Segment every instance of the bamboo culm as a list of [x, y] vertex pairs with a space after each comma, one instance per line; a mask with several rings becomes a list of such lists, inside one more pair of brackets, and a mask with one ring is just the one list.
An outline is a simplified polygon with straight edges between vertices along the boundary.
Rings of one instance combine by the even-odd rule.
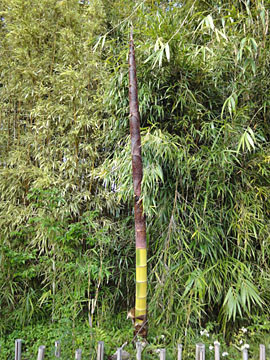
[[147, 310], [147, 257], [146, 234], [146, 228], [145, 217], [143, 213], [143, 205], [141, 197], [141, 185], [143, 174], [143, 168], [141, 152], [140, 120], [138, 98], [138, 94], [136, 70], [135, 55], [132, 29], [131, 28], [129, 51], [129, 93], [130, 115], [130, 129], [131, 145], [132, 167], [134, 198], [135, 233], [136, 243], [136, 289], [135, 312], [135, 334], [139, 334], [143, 337], [147, 337], [147, 328], [146, 324]]

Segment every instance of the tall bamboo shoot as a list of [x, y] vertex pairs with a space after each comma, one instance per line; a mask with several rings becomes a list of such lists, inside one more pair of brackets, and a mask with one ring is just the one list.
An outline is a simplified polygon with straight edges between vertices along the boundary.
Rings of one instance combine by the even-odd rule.
[[132, 29], [131, 28], [129, 51], [129, 93], [130, 115], [130, 128], [131, 144], [132, 166], [133, 183], [134, 193], [134, 204], [135, 226], [136, 250], [136, 289], [135, 312], [135, 334], [145, 337], [147, 336], [147, 328], [146, 324], [147, 310], [147, 257], [146, 234], [146, 230], [145, 217], [143, 213], [143, 205], [141, 197], [141, 185], [143, 173], [143, 168], [141, 152], [140, 120], [138, 100], [138, 96], [136, 70], [135, 55]]

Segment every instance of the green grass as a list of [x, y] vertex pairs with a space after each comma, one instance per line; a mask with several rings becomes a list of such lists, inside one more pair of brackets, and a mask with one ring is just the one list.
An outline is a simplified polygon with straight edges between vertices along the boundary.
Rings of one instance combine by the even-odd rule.
[[[96, 352], [98, 341], [104, 341], [105, 345], [105, 356], [107, 357], [115, 353], [118, 348], [127, 342], [124, 349], [130, 353], [132, 358], [135, 358], [135, 348], [132, 342], [133, 336], [133, 329], [129, 321], [126, 320], [126, 314], [122, 313], [117, 316], [111, 317], [100, 326], [97, 324], [92, 328], [84, 321], [80, 320], [73, 324], [71, 320], [63, 320], [53, 323], [42, 323], [30, 325], [22, 329], [15, 330], [9, 334], [5, 338], [1, 338], [1, 359], [5, 360], [14, 359], [14, 340], [19, 338], [23, 339], [22, 356], [22, 360], [32, 359], [36, 357], [38, 352], [38, 347], [42, 345], [46, 346], [45, 354], [47, 359], [55, 359], [54, 354], [54, 344], [57, 339], [61, 342], [61, 358], [64, 360], [74, 358], [75, 350], [81, 348], [84, 359], [96, 359]], [[233, 333], [230, 341], [226, 342], [222, 334], [215, 334], [213, 330], [216, 324], [208, 323], [205, 328], [195, 333], [191, 329], [187, 329], [186, 335], [181, 338], [175, 336], [177, 329], [172, 327], [169, 330], [161, 326], [149, 328], [148, 345], [143, 351], [143, 358], [150, 359], [158, 358], [157, 349], [166, 348], [166, 359], [172, 359], [176, 357], [178, 343], [183, 343], [183, 359], [194, 359], [195, 349], [196, 343], [203, 342], [206, 347], [206, 355], [208, 359], [213, 358], [213, 347], [215, 341], [219, 341], [221, 345], [220, 349], [221, 353], [228, 352], [228, 356], [221, 357], [227, 360], [241, 358], [241, 347], [245, 344], [249, 344], [249, 358], [254, 359], [258, 359], [259, 349], [259, 344], [266, 344], [266, 353], [270, 345], [270, 338], [269, 333], [270, 325], [269, 321], [260, 319], [256, 325], [239, 328], [234, 334]]]

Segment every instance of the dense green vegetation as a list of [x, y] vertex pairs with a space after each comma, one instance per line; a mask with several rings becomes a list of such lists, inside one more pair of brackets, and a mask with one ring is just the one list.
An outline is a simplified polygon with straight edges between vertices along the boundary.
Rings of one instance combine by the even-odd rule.
[[86, 330], [99, 339], [124, 341], [132, 338], [132, 328], [124, 322], [127, 309], [134, 306], [134, 292], [135, 252], [128, 105], [128, 34], [131, 20], [134, 27], [142, 134], [142, 148], [144, 165], [143, 196], [149, 252], [149, 337], [165, 334], [167, 343], [180, 341], [194, 342], [203, 327], [226, 336], [227, 340], [240, 338], [242, 325], [261, 338], [270, 327], [269, 316], [270, 195], [269, 52], [269, 0], [194, 1], [66, 0], [1, 0], [0, 7], [0, 301], [1, 311], [0, 332], [3, 338], [14, 339], [15, 334], [39, 334], [42, 325], [44, 337], [67, 333], [73, 346], [84, 342]]

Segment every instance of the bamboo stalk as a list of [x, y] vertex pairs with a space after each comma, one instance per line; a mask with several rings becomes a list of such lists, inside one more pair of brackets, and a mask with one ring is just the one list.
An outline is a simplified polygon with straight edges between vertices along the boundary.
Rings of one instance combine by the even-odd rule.
[[129, 57], [129, 94], [130, 116], [130, 126], [131, 146], [132, 166], [134, 197], [135, 234], [136, 242], [136, 288], [135, 311], [135, 334], [140, 334], [140, 336], [147, 337], [147, 331], [146, 320], [147, 318], [147, 257], [146, 234], [146, 228], [145, 217], [143, 213], [143, 206], [141, 196], [141, 185], [143, 174], [143, 169], [141, 153], [140, 119], [139, 111], [136, 68], [135, 55], [132, 28], [130, 34]]
[[21, 360], [21, 353], [22, 343], [22, 339], [18, 339], [16, 340], [15, 341], [15, 360]]
[[52, 318], [52, 322], [54, 322], [55, 309], [55, 305], [56, 287], [56, 269], [55, 252], [55, 246], [53, 243], [52, 250], [53, 254], [52, 263], [53, 279], [52, 284], [52, 315], [51, 313]]
[[88, 286], [87, 290], [88, 302], [88, 319], [89, 325], [92, 329], [92, 321], [91, 310], [91, 306], [90, 289], [91, 284], [90, 273], [90, 263], [88, 266]]

